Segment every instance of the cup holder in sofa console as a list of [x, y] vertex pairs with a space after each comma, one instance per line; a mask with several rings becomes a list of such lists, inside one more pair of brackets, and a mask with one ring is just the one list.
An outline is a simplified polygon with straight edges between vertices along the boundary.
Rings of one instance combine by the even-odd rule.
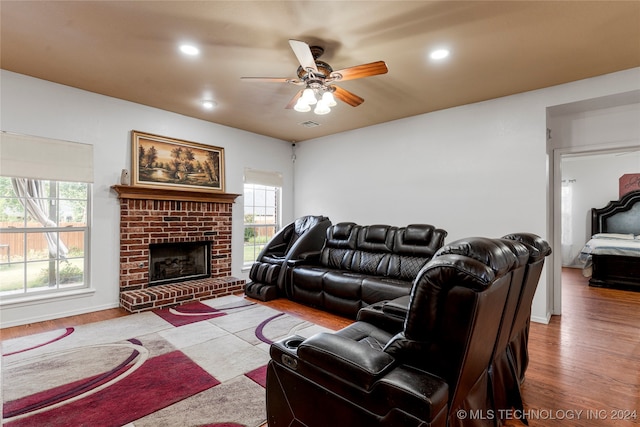
[[295, 336], [297, 337], [292, 337], [284, 341], [284, 346], [290, 349], [294, 350], [298, 348], [303, 341], [305, 339]]

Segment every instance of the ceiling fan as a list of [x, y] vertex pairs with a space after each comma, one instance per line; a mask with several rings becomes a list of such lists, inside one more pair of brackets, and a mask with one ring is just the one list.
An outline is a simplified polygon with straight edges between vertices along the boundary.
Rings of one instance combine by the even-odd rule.
[[309, 46], [306, 42], [290, 39], [289, 43], [300, 64], [297, 70], [297, 78], [247, 77], [241, 79], [271, 82], [288, 83], [304, 87], [298, 91], [285, 108], [303, 112], [310, 111], [312, 105], [316, 105], [314, 112], [318, 114], [328, 114], [331, 107], [336, 105], [334, 97], [354, 107], [363, 103], [364, 99], [345, 89], [333, 84], [337, 82], [357, 79], [387, 73], [388, 69], [384, 61], [379, 61], [346, 68], [335, 71], [330, 65], [317, 59], [324, 53], [324, 48], [317, 46]]

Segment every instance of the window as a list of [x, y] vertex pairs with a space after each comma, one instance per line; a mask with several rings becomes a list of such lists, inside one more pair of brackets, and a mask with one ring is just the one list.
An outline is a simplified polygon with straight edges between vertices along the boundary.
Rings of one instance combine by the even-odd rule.
[[267, 242], [275, 235], [279, 228], [279, 210], [280, 188], [278, 187], [249, 183], [245, 183], [244, 188], [244, 265], [251, 265], [256, 259], [258, 255]]
[[561, 247], [562, 251], [561, 256], [563, 266], [571, 266], [576, 264], [577, 253], [573, 253], [573, 220], [573, 186], [576, 180], [572, 179], [562, 179], [561, 196]]
[[67, 182], [9, 177], [0, 177], [0, 296], [21, 296], [88, 286], [88, 262], [90, 203], [90, 184], [83, 182]]

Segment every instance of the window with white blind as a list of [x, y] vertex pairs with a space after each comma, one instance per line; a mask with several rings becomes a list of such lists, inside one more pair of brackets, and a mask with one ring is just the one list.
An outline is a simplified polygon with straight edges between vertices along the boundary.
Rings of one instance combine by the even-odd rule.
[[62, 290], [89, 287], [89, 246], [93, 165], [93, 151], [90, 145], [1, 132], [0, 140], [0, 297], [7, 298], [57, 292]]

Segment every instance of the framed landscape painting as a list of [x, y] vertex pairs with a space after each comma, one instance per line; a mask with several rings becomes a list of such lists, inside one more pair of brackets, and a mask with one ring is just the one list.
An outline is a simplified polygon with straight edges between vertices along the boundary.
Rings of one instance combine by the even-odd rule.
[[135, 131], [132, 131], [132, 185], [154, 188], [188, 189], [193, 191], [224, 192], [224, 152], [223, 148]]

